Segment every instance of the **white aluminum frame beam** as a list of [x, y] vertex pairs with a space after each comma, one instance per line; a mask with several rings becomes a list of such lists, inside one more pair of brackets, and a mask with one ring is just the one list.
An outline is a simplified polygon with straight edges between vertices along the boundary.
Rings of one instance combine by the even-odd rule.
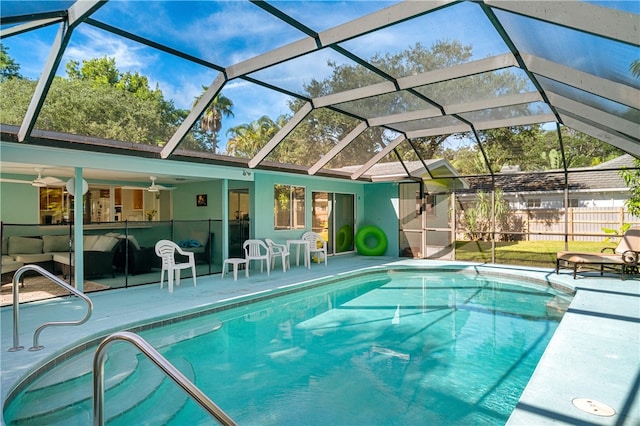
[[363, 132], [369, 127], [367, 122], [362, 122], [357, 126], [353, 130], [318, 161], [314, 165], [309, 168], [308, 173], [309, 175], [313, 175], [331, 160], [354, 140]]
[[[543, 100], [539, 92], [534, 91], [524, 93], [502, 96], [495, 98], [485, 100], [455, 104], [444, 105], [445, 115], [450, 115], [468, 112], [478, 111], [493, 108], [506, 107], [535, 102], [542, 102]], [[428, 109], [372, 118], [367, 120], [371, 127], [378, 126], [392, 125], [399, 123], [443, 116], [439, 108], [429, 108]]]
[[609, 8], [594, 5], [581, 1], [527, 1], [517, 0], [513, 1], [499, 0], [484, 0], [484, 3], [492, 7], [536, 19], [604, 37], [636, 46], [640, 46], [640, 27], [637, 15]]
[[351, 180], [357, 180], [361, 176], [374, 165], [387, 155], [401, 143], [407, 139], [405, 135], [401, 135], [392, 141], [384, 148], [373, 157], [364, 165], [351, 175]]
[[430, 84], [456, 79], [486, 72], [489, 72], [511, 67], [520, 67], [512, 52], [499, 55], [441, 69], [430, 71], [420, 74], [403, 77], [398, 79], [398, 85], [400, 89], [408, 89]]
[[402, 2], [345, 23], [319, 33], [319, 39], [322, 46], [326, 46], [342, 42], [389, 26], [422, 15], [439, 8], [455, 3], [460, 2], [458, 0], [421, 1], [406, 0]]
[[32, 21], [24, 24], [14, 26], [0, 30], [0, 39], [9, 38], [7, 37], [13, 36], [36, 29], [37, 29], [63, 21], [63, 19], [59, 17], [51, 18]]
[[501, 96], [494, 98], [478, 101], [454, 104], [447, 105], [443, 105], [446, 114], [449, 115], [496, 108], [512, 106], [537, 102], [544, 102], [541, 94], [537, 91], [530, 92], [508, 95]]
[[560, 111], [565, 111], [571, 115], [581, 117], [588, 121], [594, 122], [618, 132], [640, 139], [640, 124], [632, 122], [614, 115], [551, 92], [546, 92], [551, 103]]
[[162, 149], [160, 154], [161, 158], [166, 158], [170, 156], [203, 113], [219, 92], [227, 81], [223, 73], [219, 73], [203, 95], [200, 98], [196, 104], [191, 110], [188, 115], [167, 143]]
[[540, 114], [536, 115], [532, 115], [510, 118], [506, 119], [486, 121], [484, 122], [473, 123], [475, 130], [484, 130], [507, 127], [531, 125], [552, 122], [557, 122], [557, 117], [553, 114]]
[[234, 79], [292, 59], [349, 39], [419, 16], [433, 10], [460, 1], [458, 0], [422, 1], [417, 2], [408, 0], [324, 31], [318, 34], [317, 39], [312, 37], [306, 37], [302, 39], [239, 63], [229, 66], [226, 70], [228, 79]]
[[590, 124], [565, 114], [561, 114], [562, 121], [566, 126], [574, 129], [598, 139], [610, 144], [636, 157], [640, 157], [640, 144], [627, 139], [605, 131]]
[[299, 123], [313, 110], [313, 105], [308, 101], [278, 132], [248, 163], [248, 168], [254, 168], [258, 166], [279, 144], [288, 134], [292, 132]]
[[421, 130], [409, 132], [406, 133], [408, 139], [411, 139], [436, 136], [447, 135], [458, 133], [465, 133], [471, 131], [471, 127], [464, 123], [462, 124], [454, 125], [452, 126]]
[[23, 142], [32, 131], [47, 94], [54, 78], [55, 74], [75, 27], [106, 3], [106, 0], [77, 1], [69, 7], [67, 18], [60, 23], [60, 28], [53, 42], [49, 55], [37, 84], [36, 88], [24, 117], [18, 133], [18, 141]]
[[[511, 53], [500, 55], [450, 67], [439, 70], [429, 71], [418, 75], [399, 78], [397, 81], [400, 90], [405, 90], [429, 84], [437, 83], [467, 76], [518, 66], [518, 62]], [[394, 82], [383, 82], [364, 87], [324, 96], [312, 99], [314, 106], [321, 107], [348, 102], [394, 92], [397, 90]]]
[[372, 118], [367, 120], [372, 127], [377, 126], [383, 126], [398, 123], [431, 118], [443, 116], [440, 109], [433, 107], [435, 108], [429, 108], [422, 110], [390, 115]]
[[528, 69], [532, 72], [556, 81], [625, 105], [638, 109], [640, 109], [640, 90], [634, 88], [630, 86], [604, 79], [600, 77], [587, 73], [533, 55], [523, 54], [522, 57]]
[[352, 101], [395, 92], [397, 88], [393, 82], [387, 81], [363, 87], [323, 96], [313, 99], [313, 103], [316, 108], [324, 107]]
[[319, 49], [315, 39], [307, 37], [302, 39], [260, 55], [230, 66], [225, 69], [228, 79], [234, 79], [292, 59], [314, 51]]

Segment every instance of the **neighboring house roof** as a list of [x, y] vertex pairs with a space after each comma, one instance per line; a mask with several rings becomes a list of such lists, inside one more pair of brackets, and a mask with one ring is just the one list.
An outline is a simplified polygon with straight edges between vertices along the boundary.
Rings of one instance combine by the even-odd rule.
[[[602, 190], [626, 190], [627, 186], [619, 173], [619, 168], [634, 167], [634, 161], [632, 156], [626, 154], [593, 167], [568, 169], [568, 189], [573, 191]], [[549, 171], [545, 173], [526, 173], [500, 174], [495, 176], [495, 186], [500, 188], [507, 192], [535, 192], [558, 191], [564, 190], [564, 173], [560, 171]], [[466, 178], [470, 185], [469, 192], [474, 192], [482, 190], [487, 191], [492, 189], [492, 176], [482, 176], [480, 177], [470, 177]]]
[[[391, 181], [398, 181], [412, 179], [422, 179], [427, 183], [437, 181], [441, 179], [447, 178], [448, 183], [441, 182], [440, 185], [444, 184], [451, 187], [451, 178], [454, 178], [456, 186], [466, 188], [468, 184], [465, 179], [462, 179], [456, 169], [445, 159], [428, 159], [423, 161], [406, 161], [402, 163], [398, 162], [376, 163], [364, 173], [369, 178], [374, 182]], [[363, 165], [356, 165], [354, 166], [347, 166], [334, 170], [336, 171], [354, 173], [360, 169]]]

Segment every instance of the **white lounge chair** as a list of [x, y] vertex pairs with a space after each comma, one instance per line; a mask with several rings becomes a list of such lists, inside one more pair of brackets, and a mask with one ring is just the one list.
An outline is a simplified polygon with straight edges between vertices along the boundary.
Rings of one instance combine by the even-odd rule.
[[[196, 286], [196, 274], [194, 253], [184, 251], [175, 243], [169, 240], [159, 240], [155, 246], [155, 253], [161, 258], [162, 266], [160, 286], [161, 290], [163, 288], [164, 274], [166, 270], [167, 276], [169, 292], [173, 292], [174, 273], [175, 277], [176, 285], [180, 285], [180, 271], [183, 269], [191, 268], [194, 287]], [[175, 258], [175, 252], [187, 257], [188, 262], [176, 263]]]
[[[603, 274], [605, 267], [621, 268], [621, 279], [625, 279], [625, 274], [637, 272], [640, 261], [640, 226], [633, 226], [626, 231], [615, 249], [607, 248], [603, 248], [600, 253], [562, 251], [557, 253], [556, 264], [556, 274], [558, 274], [560, 268], [563, 264], [573, 268], [573, 278], [575, 279], [579, 267], [586, 266], [599, 266], [601, 275]], [[608, 249], [612, 253], [607, 253]]]
[[263, 265], [262, 261], [265, 261], [267, 270], [267, 274], [270, 275], [270, 252], [268, 247], [263, 241], [255, 239], [249, 239], [244, 242], [243, 246], [245, 253], [245, 258], [248, 262], [247, 271], [250, 266], [251, 260], [256, 260], [260, 261], [261, 273], [263, 270]]

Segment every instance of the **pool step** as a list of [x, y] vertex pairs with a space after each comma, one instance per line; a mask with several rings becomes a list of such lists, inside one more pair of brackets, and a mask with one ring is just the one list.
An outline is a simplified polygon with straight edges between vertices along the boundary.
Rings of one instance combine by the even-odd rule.
[[[134, 406], [129, 409], [108, 418], [109, 426], [124, 426], [148, 424], [153, 425], [167, 424], [185, 405], [189, 399], [186, 393], [176, 384], [170, 379], [165, 376], [160, 385], [155, 388], [151, 394]], [[192, 364], [184, 358], [179, 358], [173, 363], [175, 367], [183, 373], [187, 378], [193, 382], [195, 381], [195, 373]], [[112, 404], [117, 405], [117, 402], [109, 400], [106, 404]], [[129, 388], [129, 394], [136, 391], [135, 388]]]
[[[30, 424], [63, 425], [92, 423], [93, 405], [92, 374], [86, 375], [34, 391], [26, 395], [22, 402], [23, 412], [16, 412], [12, 425]], [[134, 409], [145, 404], [146, 400], [162, 399], [153, 403], [164, 408], [160, 411], [169, 419], [186, 403], [186, 396], [182, 390], [176, 387], [175, 392], [162, 392], [159, 398], [153, 396], [158, 394], [158, 390], [168, 386], [162, 383], [169, 381], [154, 364], [146, 360], [138, 360], [138, 356], [132, 356], [139, 366], [130, 371], [124, 378], [119, 372], [116, 376], [117, 380], [111, 378], [105, 381], [105, 419], [109, 420], [125, 416], [130, 417], [139, 412]], [[175, 364], [188, 378], [193, 379], [193, 369], [186, 360], [177, 360]]]

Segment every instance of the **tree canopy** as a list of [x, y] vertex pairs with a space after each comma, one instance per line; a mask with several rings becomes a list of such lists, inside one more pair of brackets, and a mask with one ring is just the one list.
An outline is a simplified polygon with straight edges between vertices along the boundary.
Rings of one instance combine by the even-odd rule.
[[[138, 73], [120, 72], [114, 58], [104, 57], [66, 63], [66, 77], [55, 77], [37, 121], [36, 128], [146, 144], [162, 145], [168, 141], [189, 112], [176, 108], [171, 100], [166, 100], [158, 87], [151, 88], [147, 77]], [[485, 174], [490, 171], [499, 172], [503, 166], [520, 166], [522, 170], [541, 170], [593, 166], [621, 154], [616, 148], [584, 134], [562, 127], [562, 148], [556, 130], [547, 130], [538, 125], [479, 131], [480, 145], [473, 134], [443, 135], [402, 142], [384, 161], [447, 158], [462, 175]], [[361, 121], [354, 116], [370, 118], [431, 108], [438, 105], [470, 102], [487, 97], [528, 92], [527, 81], [507, 69], [427, 85], [409, 90], [366, 98], [314, 110], [285, 138], [266, 159], [274, 161], [309, 166], [313, 165], [349, 134]], [[382, 72], [396, 77], [411, 75], [467, 62], [472, 58], [472, 48], [456, 41], [442, 40], [427, 48], [419, 43], [400, 52], [374, 56], [369, 62]], [[3, 95], [0, 101], [0, 122], [20, 126], [36, 87], [36, 82], [20, 76], [20, 66], [9, 55], [6, 48], [0, 45], [0, 89]], [[227, 155], [251, 158], [262, 149], [304, 104], [304, 99], [290, 99], [290, 113], [274, 118], [264, 116], [252, 122], [238, 125], [228, 130]], [[450, 117], [437, 117], [416, 123], [404, 123], [398, 128], [371, 127], [365, 130], [325, 167], [332, 168], [362, 164], [382, 149], [407, 126], [430, 127]], [[233, 101], [219, 92], [179, 146], [187, 149], [216, 152], [223, 119], [233, 116]], [[313, 79], [304, 85], [305, 98], [315, 98], [383, 81], [378, 73], [361, 65], [329, 63], [331, 74], [323, 80]], [[515, 116], [534, 106], [523, 105], [506, 110], [496, 109], [476, 119], [496, 119], [493, 114], [502, 117]]]

